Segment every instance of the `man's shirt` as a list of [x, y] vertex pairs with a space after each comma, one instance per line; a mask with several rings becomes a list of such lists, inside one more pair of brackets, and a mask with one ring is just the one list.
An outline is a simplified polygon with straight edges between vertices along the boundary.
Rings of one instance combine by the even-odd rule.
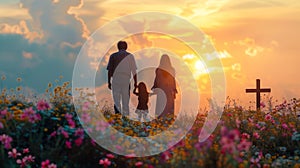
[[119, 52], [114, 53], [110, 56], [107, 68], [107, 70], [111, 71], [113, 75], [113, 80], [119, 83], [123, 82], [127, 82], [130, 80], [131, 74], [135, 74], [136, 72], [137, 67], [136, 64], [134, 57], [132, 54], [124, 50], [117, 51]]

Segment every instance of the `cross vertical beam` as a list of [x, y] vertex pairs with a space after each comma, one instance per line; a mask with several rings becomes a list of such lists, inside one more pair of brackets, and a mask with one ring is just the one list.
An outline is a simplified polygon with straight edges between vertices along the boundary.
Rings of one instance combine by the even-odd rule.
[[260, 98], [260, 79], [256, 79], [256, 108], [259, 109], [260, 109], [260, 101], [261, 103]]
[[260, 100], [261, 102], [260, 97], [260, 93], [263, 92], [271, 92], [271, 89], [269, 88], [260, 88], [260, 79], [256, 79], [256, 89], [246, 89], [246, 93], [256, 93], [256, 105], [257, 111], [260, 110]]

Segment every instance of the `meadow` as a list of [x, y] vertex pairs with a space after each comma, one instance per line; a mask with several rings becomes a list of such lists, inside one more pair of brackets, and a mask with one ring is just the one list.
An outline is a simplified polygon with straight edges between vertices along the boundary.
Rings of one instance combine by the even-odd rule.
[[[213, 111], [208, 111], [198, 115], [193, 127], [181, 141], [167, 151], [153, 156], [143, 157], [135, 157], [134, 154], [124, 156], [118, 155], [106, 150], [98, 145], [86, 133], [80, 123], [72, 103], [71, 90], [69, 82], [60, 82], [56, 81], [54, 86], [50, 82], [45, 92], [49, 99], [38, 97], [34, 99], [29, 99], [22, 95], [22, 86], [12, 89], [2, 88], [2, 94], [0, 98], [0, 167], [40, 167], [44, 168], [67, 167], [142, 167], [150, 168], [155, 167], [266, 167], [300, 167], [300, 125], [298, 114], [300, 107], [300, 99], [292, 99], [280, 103], [269, 99], [262, 103], [260, 112], [239, 106], [235, 101], [228, 98], [221, 118], [216, 129], [205, 142], [199, 142], [199, 135], [205, 120], [206, 114]], [[111, 125], [116, 127], [116, 123], [123, 125], [119, 130], [126, 130], [129, 136], [140, 136], [140, 130], [135, 130], [139, 125], [128, 121], [125, 125], [120, 117], [108, 111], [102, 111], [108, 121], [112, 121]], [[163, 132], [164, 122], [153, 122], [148, 124], [153, 130], [146, 130], [144, 137], [154, 132], [154, 128]], [[84, 118], [88, 120], [90, 116], [86, 113]]]

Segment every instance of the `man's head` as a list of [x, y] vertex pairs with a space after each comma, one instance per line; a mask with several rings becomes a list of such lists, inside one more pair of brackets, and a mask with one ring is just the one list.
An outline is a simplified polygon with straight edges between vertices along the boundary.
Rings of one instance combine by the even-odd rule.
[[118, 49], [121, 50], [127, 50], [127, 43], [124, 41], [119, 41], [117, 45]]

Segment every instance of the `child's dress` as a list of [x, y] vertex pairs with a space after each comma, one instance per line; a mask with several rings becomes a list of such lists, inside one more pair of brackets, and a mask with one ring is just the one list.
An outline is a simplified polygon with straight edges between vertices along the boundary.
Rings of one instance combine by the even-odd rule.
[[141, 121], [142, 117], [144, 121], [148, 121], [148, 120], [147, 116], [149, 112], [148, 109], [149, 93], [145, 93], [143, 94], [135, 92], [133, 93], [138, 96], [138, 104], [137, 108], [135, 112], [138, 116], [138, 120]]

